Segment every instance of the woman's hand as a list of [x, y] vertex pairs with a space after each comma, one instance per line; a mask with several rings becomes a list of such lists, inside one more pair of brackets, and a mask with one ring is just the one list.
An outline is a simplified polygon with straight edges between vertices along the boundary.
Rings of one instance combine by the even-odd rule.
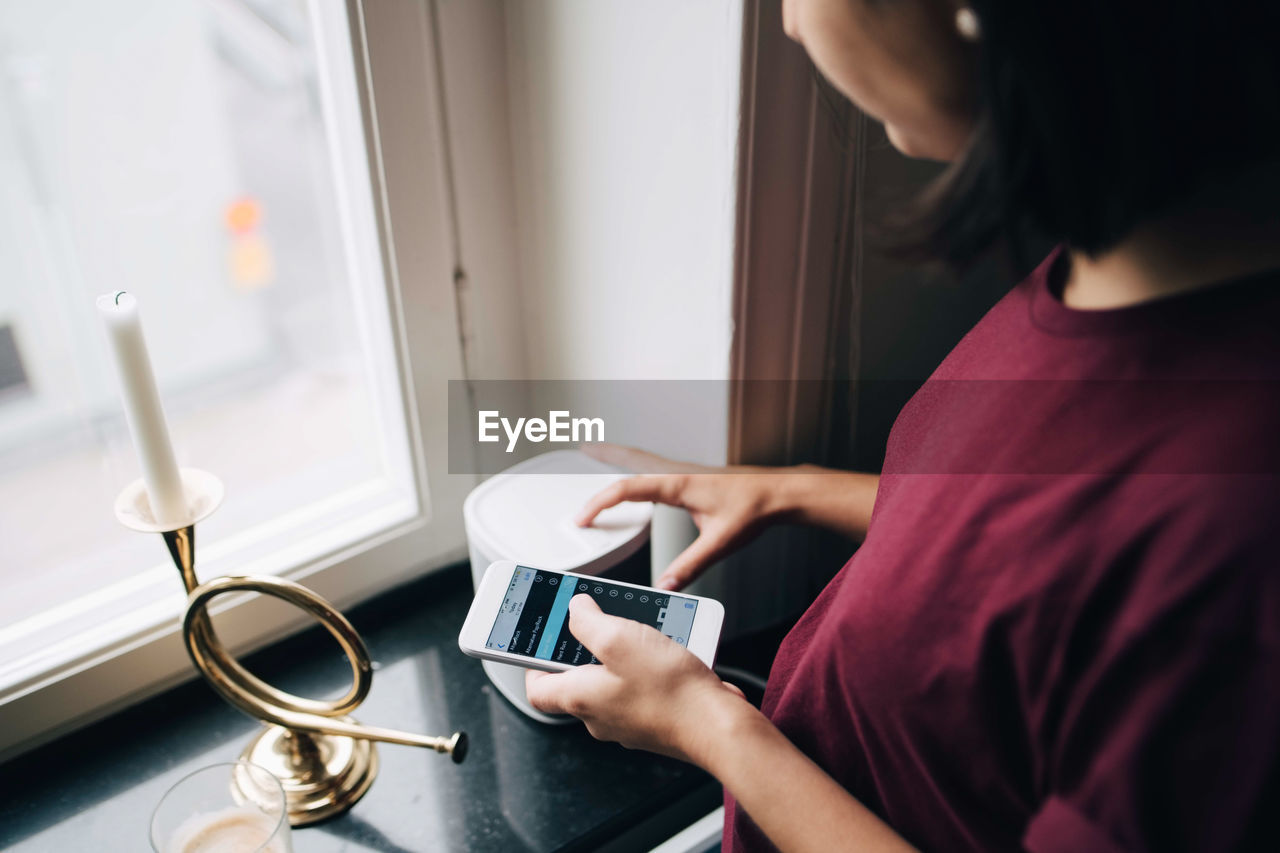
[[586, 445], [583, 450], [598, 459], [640, 474], [614, 483], [590, 499], [576, 520], [579, 525], [588, 527], [600, 512], [624, 501], [649, 501], [688, 509], [700, 534], [665, 570], [655, 585], [668, 590], [681, 589], [721, 558], [754, 539], [769, 523], [792, 521], [828, 528], [858, 541], [866, 536], [879, 484], [879, 475], [836, 471], [809, 465], [781, 468], [738, 466], [715, 468], [677, 462], [639, 450], [613, 445]]
[[576, 595], [570, 602], [569, 628], [601, 662], [562, 673], [528, 672], [525, 693], [534, 707], [549, 713], [566, 712], [582, 718], [593, 736], [695, 763], [718, 779], [779, 849], [802, 851], [854, 850], [901, 853], [912, 848], [799, 750], [755, 708], [688, 651], [647, 625], [604, 614], [588, 595]]
[[593, 457], [641, 474], [614, 483], [591, 498], [575, 521], [581, 526], [589, 526], [601, 511], [626, 501], [656, 502], [688, 510], [700, 534], [666, 569], [656, 583], [658, 587], [670, 590], [681, 589], [726, 555], [749, 542], [784, 512], [779, 486], [786, 469], [742, 466], [714, 468], [677, 462], [639, 450], [611, 445], [598, 445], [587, 450]]
[[563, 673], [527, 672], [526, 693], [532, 706], [546, 713], [568, 713], [583, 720], [594, 737], [700, 764], [706, 758], [699, 754], [699, 731], [710, 715], [756, 713], [737, 688], [725, 683], [689, 651], [651, 627], [635, 621], [605, 614], [589, 596], [579, 593], [569, 604], [569, 629], [599, 661], [601, 665], [585, 665]]

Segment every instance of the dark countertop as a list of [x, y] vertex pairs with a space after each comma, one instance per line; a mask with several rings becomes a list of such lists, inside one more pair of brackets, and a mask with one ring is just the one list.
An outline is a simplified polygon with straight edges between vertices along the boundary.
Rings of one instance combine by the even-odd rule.
[[[686, 764], [592, 740], [581, 725], [545, 726], [520, 714], [491, 686], [478, 661], [459, 653], [455, 639], [471, 599], [469, 572], [460, 565], [417, 581], [347, 611], [377, 662], [372, 691], [355, 716], [367, 723], [436, 735], [463, 728], [470, 736], [470, 751], [463, 765], [424, 749], [378, 744], [382, 770], [369, 793], [346, 815], [292, 832], [295, 853], [316, 851], [553, 850], [646, 849], [716, 807], [721, 792], [710, 777]], [[146, 850], [151, 810], [171, 784], [199, 766], [235, 760], [259, 724], [233, 709], [201, 681], [188, 683], [0, 766], [0, 848], [14, 853]], [[316, 627], [247, 658], [246, 665], [269, 682], [305, 696], [332, 696], [343, 692], [351, 675], [344, 656], [322, 628]]]

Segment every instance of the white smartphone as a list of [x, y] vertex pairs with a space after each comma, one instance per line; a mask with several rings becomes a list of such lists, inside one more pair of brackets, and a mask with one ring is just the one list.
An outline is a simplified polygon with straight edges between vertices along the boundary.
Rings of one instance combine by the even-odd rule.
[[559, 672], [598, 661], [570, 632], [568, 626], [568, 603], [575, 594], [589, 594], [605, 613], [632, 619], [654, 627], [709, 665], [713, 664], [724, 617], [723, 604], [713, 599], [581, 575], [530, 568], [511, 561], [497, 561], [486, 570], [459, 637], [459, 648], [468, 655], [535, 669]]

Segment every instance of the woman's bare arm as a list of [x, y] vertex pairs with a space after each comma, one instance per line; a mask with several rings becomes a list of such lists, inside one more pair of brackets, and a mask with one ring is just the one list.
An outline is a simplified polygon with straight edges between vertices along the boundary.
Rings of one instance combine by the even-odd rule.
[[778, 500], [784, 508], [782, 515], [789, 520], [834, 530], [857, 540], [865, 538], [868, 528], [879, 484], [879, 474], [840, 471], [808, 465], [789, 468], [779, 469]]
[[915, 849], [794, 746], [779, 730], [754, 708], [729, 696], [709, 709], [693, 759], [720, 781], [759, 828], [783, 852], [853, 850], [868, 853], [909, 851]]
[[648, 625], [604, 614], [590, 596], [578, 595], [569, 604], [569, 628], [602, 662], [557, 674], [529, 672], [525, 688], [530, 702], [539, 710], [574, 714], [584, 720], [592, 736], [672, 756], [699, 765], [718, 778], [762, 831], [783, 851], [908, 851], [912, 847], [807, 757], [735, 689], [723, 683], [702, 661]]

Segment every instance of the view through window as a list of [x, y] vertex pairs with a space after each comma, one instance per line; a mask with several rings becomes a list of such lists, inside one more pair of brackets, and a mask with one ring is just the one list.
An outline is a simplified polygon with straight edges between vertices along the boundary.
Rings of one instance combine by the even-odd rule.
[[115, 520], [111, 506], [120, 488], [139, 475], [94, 299], [103, 292], [127, 290], [136, 296], [180, 465], [204, 468], [223, 478], [227, 499], [198, 532], [201, 577], [228, 571], [280, 571], [418, 511], [384, 292], [353, 67], [340, 3], [325, 21], [303, 0], [52, 0], [0, 6], [0, 412], [0, 692], [85, 649], [86, 636], [109, 637], [181, 611], [181, 586], [158, 537], [129, 532]]

